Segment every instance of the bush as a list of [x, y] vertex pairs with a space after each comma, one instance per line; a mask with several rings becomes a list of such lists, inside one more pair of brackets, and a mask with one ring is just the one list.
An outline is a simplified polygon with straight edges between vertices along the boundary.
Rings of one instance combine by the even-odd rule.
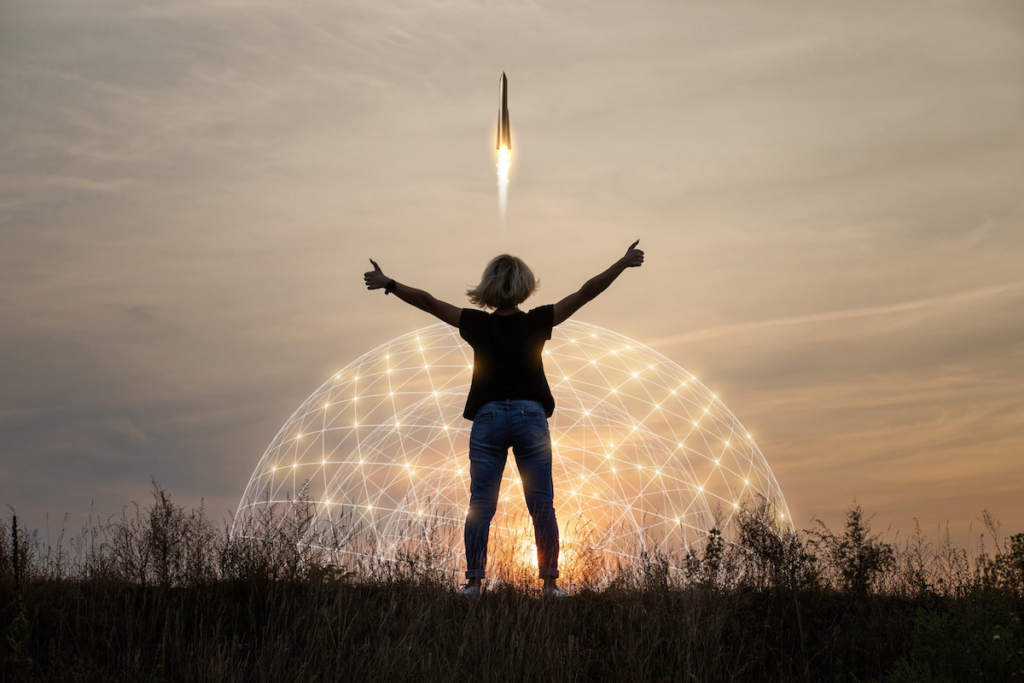
[[849, 592], [859, 598], [863, 598], [880, 585], [884, 577], [896, 567], [896, 555], [892, 546], [880, 540], [880, 535], [871, 534], [869, 520], [865, 519], [861, 506], [855, 502], [848, 510], [844, 533], [837, 537], [818, 519], [816, 528], [809, 533], [812, 552], [819, 557], [831, 582], [841, 590]]

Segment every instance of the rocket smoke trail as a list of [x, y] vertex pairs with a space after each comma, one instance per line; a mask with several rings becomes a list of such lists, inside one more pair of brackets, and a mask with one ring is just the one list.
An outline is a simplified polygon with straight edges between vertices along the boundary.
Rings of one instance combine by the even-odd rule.
[[497, 168], [499, 204], [500, 217], [503, 225], [505, 221], [507, 202], [507, 192], [509, 180], [510, 156], [511, 156], [509, 148], [503, 148], [499, 150], [499, 155], [497, 163]]

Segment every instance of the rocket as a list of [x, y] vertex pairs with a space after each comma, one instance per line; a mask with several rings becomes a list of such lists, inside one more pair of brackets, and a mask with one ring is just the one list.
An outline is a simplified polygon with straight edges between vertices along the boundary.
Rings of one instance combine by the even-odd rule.
[[509, 117], [509, 113], [507, 105], [507, 79], [504, 71], [499, 81], [500, 87], [500, 98], [499, 113], [497, 129], [497, 143], [496, 148], [500, 150], [503, 146], [511, 150], [511, 143]]

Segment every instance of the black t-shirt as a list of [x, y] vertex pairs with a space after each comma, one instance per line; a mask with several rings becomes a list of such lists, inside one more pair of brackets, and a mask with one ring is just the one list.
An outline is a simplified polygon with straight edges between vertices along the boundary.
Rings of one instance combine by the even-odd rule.
[[547, 382], [542, 363], [542, 353], [545, 341], [551, 338], [554, 319], [554, 305], [546, 305], [531, 310], [527, 313], [519, 312], [506, 316], [470, 309], [462, 309], [459, 325], [460, 335], [475, 350], [472, 382], [464, 413], [466, 419], [472, 420], [477, 410], [485, 403], [496, 400], [535, 400], [543, 405], [546, 415], [550, 417], [554, 409], [554, 400]]

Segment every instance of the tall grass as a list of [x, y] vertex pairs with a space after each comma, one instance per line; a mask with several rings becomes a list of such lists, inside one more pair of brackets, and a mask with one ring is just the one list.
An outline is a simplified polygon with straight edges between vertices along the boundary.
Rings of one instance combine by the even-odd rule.
[[884, 543], [860, 507], [853, 504], [839, 533], [820, 523], [801, 533], [782, 528], [767, 503], [749, 504], [727, 537], [715, 529], [673, 570], [665, 553], [647, 546], [634, 561], [609, 563], [580, 547], [573, 549], [573, 596], [563, 600], [539, 599], [532, 572], [523, 568], [515, 543], [499, 546], [494, 580], [478, 602], [458, 595], [459, 576], [450, 571], [453, 525], [444, 521], [415, 528], [398, 558], [382, 563], [367, 546], [339, 555], [336, 550], [360, 535], [344, 520], [311, 540], [312, 503], [300, 501], [284, 515], [271, 508], [234, 537], [199, 510], [178, 507], [165, 490], [154, 484], [153, 501], [105, 522], [93, 519], [78, 535], [47, 546], [12, 515], [0, 535], [0, 681], [434, 681], [909, 681], [1024, 680], [1024, 634], [1020, 622], [1024, 591], [1024, 533], [1002, 540], [995, 520], [987, 515], [990, 549], [972, 558], [950, 544], [948, 534], [934, 543], [917, 530], [905, 541]]

